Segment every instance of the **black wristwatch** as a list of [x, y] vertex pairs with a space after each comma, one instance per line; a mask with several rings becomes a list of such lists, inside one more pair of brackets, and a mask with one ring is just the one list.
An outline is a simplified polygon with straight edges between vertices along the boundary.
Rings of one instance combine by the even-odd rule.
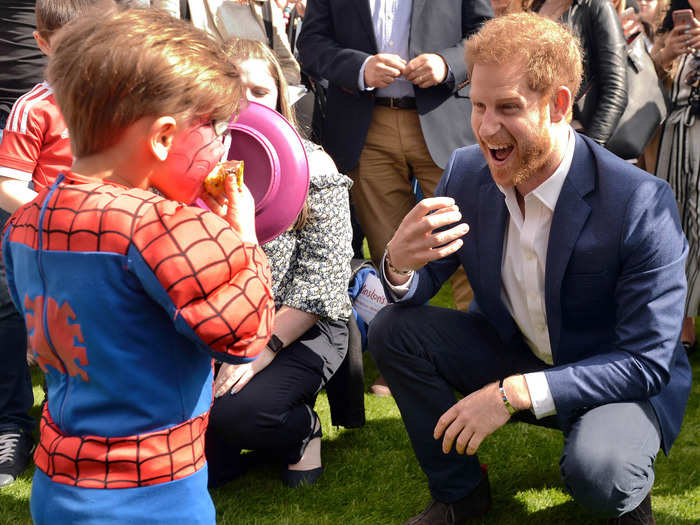
[[277, 336], [273, 334], [269, 340], [266, 346], [269, 350], [270, 350], [275, 354], [276, 354], [284, 347], [283, 343]]

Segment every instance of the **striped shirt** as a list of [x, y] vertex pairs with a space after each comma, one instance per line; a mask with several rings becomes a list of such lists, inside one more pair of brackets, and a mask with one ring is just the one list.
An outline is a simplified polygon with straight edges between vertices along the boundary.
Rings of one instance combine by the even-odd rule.
[[67, 127], [55, 101], [52, 89], [46, 82], [42, 82], [16, 101], [9, 115], [0, 145], [0, 177], [5, 177], [33, 182], [35, 191], [50, 185], [59, 173], [67, 171], [72, 165], [72, 157]]

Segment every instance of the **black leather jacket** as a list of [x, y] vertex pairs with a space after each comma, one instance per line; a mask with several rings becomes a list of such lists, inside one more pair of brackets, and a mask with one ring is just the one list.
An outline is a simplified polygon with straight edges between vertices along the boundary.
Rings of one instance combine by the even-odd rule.
[[583, 126], [585, 134], [603, 146], [613, 133], [627, 104], [626, 65], [627, 61], [626, 44], [620, 21], [614, 8], [609, 0], [573, 0], [571, 7], [562, 15], [561, 22], [570, 27], [580, 37], [584, 56], [584, 74], [579, 96], [586, 92], [586, 107], [591, 104], [593, 109], [582, 116], [574, 107], [574, 118], [580, 121]]

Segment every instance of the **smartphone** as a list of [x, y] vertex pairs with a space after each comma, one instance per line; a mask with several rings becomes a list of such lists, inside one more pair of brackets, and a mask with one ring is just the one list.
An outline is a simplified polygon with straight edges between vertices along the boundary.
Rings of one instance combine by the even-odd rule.
[[690, 9], [680, 9], [672, 12], [672, 16], [674, 27], [685, 25], [691, 25], [693, 17], [693, 11]]

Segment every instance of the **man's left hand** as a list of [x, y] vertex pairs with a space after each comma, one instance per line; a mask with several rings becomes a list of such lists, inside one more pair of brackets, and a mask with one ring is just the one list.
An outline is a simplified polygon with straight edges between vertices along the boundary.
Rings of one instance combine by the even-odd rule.
[[[442, 450], [445, 454], [449, 453], [453, 445], [458, 453], [473, 455], [485, 438], [505, 424], [510, 418], [510, 414], [504, 403], [498, 387], [498, 382], [489, 384], [465, 397], [454, 405], [440, 417], [434, 431], [434, 439], [443, 438]], [[531, 402], [524, 375], [511, 376], [504, 380], [504, 389], [511, 404], [516, 410], [522, 410], [531, 407]]]
[[448, 71], [447, 64], [441, 56], [433, 53], [425, 53], [417, 56], [408, 62], [404, 70], [404, 75], [406, 79], [421, 88], [428, 88], [440, 84], [445, 80]]
[[498, 388], [498, 384], [494, 382], [485, 386], [460, 400], [441, 416], [434, 430], [434, 439], [443, 438], [442, 449], [445, 454], [449, 453], [453, 445], [459, 454], [475, 454], [482, 441], [489, 435], [502, 426], [510, 419], [510, 415], [502, 401]]

